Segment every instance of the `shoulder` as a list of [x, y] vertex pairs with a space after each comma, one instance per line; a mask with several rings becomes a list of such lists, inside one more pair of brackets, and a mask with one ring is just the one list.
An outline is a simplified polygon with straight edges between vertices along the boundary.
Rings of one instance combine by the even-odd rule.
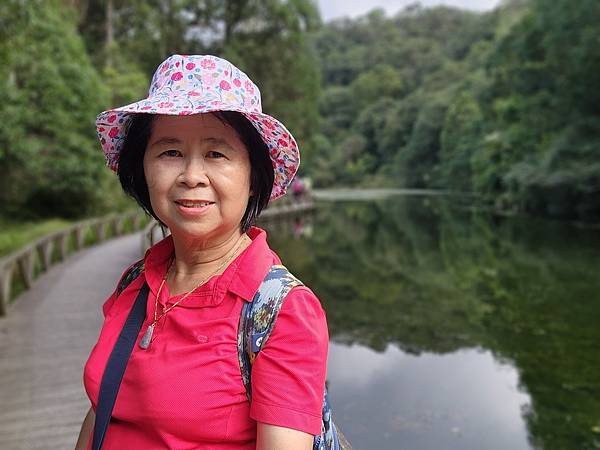
[[299, 285], [290, 290], [282, 306], [282, 309], [293, 310], [299, 312], [304, 312], [308, 313], [310, 312], [316, 316], [324, 318], [326, 314], [319, 299], [311, 289], [304, 285]]
[[307, 286], [296, 286], [287, 293], [271, 334], [256, 358], [252, 370], [252, 398], [250, 416], [256, 421], [293, 429], [316, 435], [320, 433], [322, 418], [321, 414], [326, 373], [328, 348], [328, 333], [325, 313], [317, 296]]
[[294, 309], [308, 309], [324, 313], [325, 314], [320, 300], [310, 288], [303, 284], [301, 284], [292, 288], [286, 296], [282, 306], [282, 308]]
[[[311, 289], [279, 262], [280, 260], [274, 252], [274, 254], [279, 263], [274, 263], [264, 281], [263, 286], [270, 285], [273, 290], [276, 291], [282, 290], [285, 295], [282, 302], [279, 314], [295, 316], [299, 321], [303, 318], [314, 319], [320, 318], [324, 320], [325, 314], [319, 299]], [[271, 286], [269, 280], [273, 280], [275, 284]], [[269, 297], [268, 292], [265, 297]]]
[[314, 343], [328, 341], [328, 331], [326, 318], [326, 314], [319, 299], [310, 288], [304, 285], [300, 285], [292, 288], [286, 296], [284, 300], [273, 330], [273, 334], [280, 335], [310, 336]]
[[255, 305], [252, 306], [256, 310], [261, 311], [265, 309], [273, 311], [276, 316], [279, 309], [279, 314], [285, 311], [293, 311], [297, 313], [310, 312], [314, 315], [325, 315], [320, 301], [313, 291], [294, 275], [284, 266], [280, 264], [272, 265], [260, 286], [254, 298]]
[[117, 285], [116, 296], [120, 295], [141, 273], [144, 269], [144, 259], [140, 259], [128, 267], [123, 273]]
[[109, 298], [105, 302], [102, 307], [104, 317], [106, 317], [111, 309], [115, 301], [128, 286], [143, 272], [144, 266], [144, 260], [142, 259], [136, 261], [124, 270], [115, 289]]

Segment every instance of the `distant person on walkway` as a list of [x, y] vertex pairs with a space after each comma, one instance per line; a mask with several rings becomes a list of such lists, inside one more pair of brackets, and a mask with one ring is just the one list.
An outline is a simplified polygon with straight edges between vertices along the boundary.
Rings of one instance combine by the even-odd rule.
[[149, 98], [101, 113], [97, 119], [97, 129], [108, 165], [117, 173], [123, 189], [149, 214], [169, 228], [172, 234], [149, 249], [141, 262], [132, 264], [103, 306], [104, 323], [84, 369], [84, 384], [91, 403], [76, 449], [90, 449], [99, 393], [110, 354], [139, 293], [149, 287], [145, 317], [124, 372], [102, 448], [108, 450], [174, 449], [245, 450], [310, 450], [313, 445], [313, 435], [321, 434], [328, 340], [326, 316], [315, 294], [299, 282], [287, 293], [274, 327], [252, 364], [250, 402], [240, 367], [238, 333], [242, 308], [250, 302], [273, 265], [281, 264], [278, 256], [269, 248], [266, 232], [252, 224], [269, 202], [283, 196], [299, 167], [299, 152], [293, 136], [278, 120], [262, 112], [260, 92], [248, 76], [230, 63], [214, 56], [174, 55], [160, 64], [152, 79]]
[[303, 181], [298, 177], [297, 177], [293, 180], [292, 185], [292, 192], [294, 199], [296, 202], [300, 202], [303, 198], [305, 193], [305, 186]]

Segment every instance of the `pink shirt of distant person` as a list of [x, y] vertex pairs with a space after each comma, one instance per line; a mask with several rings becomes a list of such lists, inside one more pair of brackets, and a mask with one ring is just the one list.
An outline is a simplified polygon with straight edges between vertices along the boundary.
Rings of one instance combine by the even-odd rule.
[[[256, 359], [252, 369], [252, 405], [248, 402], [241, 376], [237, 352], [238, 323], [243, 303], [250, 301], [271, 266], [280, 263], [279, 257], [268, 247], [265, 231], [253, 226], [248, 232], [253, 242], [227, 268], [222, 275], [214, 276], [170, 312], [164, 321], [158, 322], [156, 336], [150, 348], [142, 351], [136, 344], [129, 360], [103, 446], [104, 450], [119, 449], [138, 450], [161, 449], [248, 450], [256, 448], [256, 421], [295, 429], [316, 435], [321, 432], [321, 411], [325, 381], [328, 338], [325, 314], [317, 297], [306, 286], [295, 287], [286, 297], [271, 336]], [[170, 236], [146, 251], [144, 272], [126, 288], [117, 299], [114, 292], [103, 306], [105, 318], [97, 343], [91, 353], [84, 370], [84, 385], [95, 411], [98, 392], [106, 362], [145, 278], [150, 288], [146, 317], [138, 338], [138, 343], [153, 318], [155, 296], [173, 252], [173, 243]], [[158, 302], [168, 307], [182, 296], [171, 297], [165, 285]]]

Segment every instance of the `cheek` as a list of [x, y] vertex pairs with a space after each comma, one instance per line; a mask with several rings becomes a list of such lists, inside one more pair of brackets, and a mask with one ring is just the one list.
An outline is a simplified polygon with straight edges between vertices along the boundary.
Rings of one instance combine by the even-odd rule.
[[250, 195], [251, 179], [251, 174], [249, 164], [245, 164], [244, 162], [239, 162], [235, 165], [233, 165], [219, 174], [219, 179], [228, 185], [228, 190], [231, 196], [240, 199], [240, 196], [247, 197]]
[[159, 168], [155, 165], [153, 165], [144, 161], [144, 174], [147, 186], [151, 196], [153, 191], [160, 188], [160, 181], [161, 177], [159, 176], [160, 172]]
[[248, 196], [252, 195], [251, 186], [251, 184], [252, 170], [249, 158], [245, 161], [243, 172], [245, 174], [244, 179], [244, 194], [247, 194]]
[[145, 167], [144, 173], [146, 181], [146, 186], [147, 186], [150, 204], [155, 213], [159, 214], [162, 210], [164, 206], [164, 200], [166, 196], [165, 190], [161, 182], [161, 177], [154, 171], [150, 168]]
[[144, 157], [143, 162], [143, 171], [146, 184], [149, 190], [154, 186], [155, 182], [150, 165], [146, 159], [146, 157]]
[[248, 177], [248, 179], [244, 182], [242, 186], [243, 186], [240, 190], [240, 196], [245, 200], [246, 204], [252, 194], [250, 177]]
[[146, 174], [145, 179], [146, 177], [146, 182], [150, 195], [157, 187], [157, 181], [155, 177], [150, 174]]

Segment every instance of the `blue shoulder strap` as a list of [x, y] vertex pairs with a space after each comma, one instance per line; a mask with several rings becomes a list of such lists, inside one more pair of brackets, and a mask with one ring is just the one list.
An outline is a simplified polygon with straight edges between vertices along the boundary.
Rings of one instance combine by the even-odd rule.
[[[246, 302], [242, 309], [238, 331], [238, 355], [243, 382], [250, 402], [252, 395], [251, 388], [251, 367], [258, 353], [264, 345], [271, 333], [285, 297], [292, 288], [304, 284], [295, 277], [282, 265], [273, 265], [259, 287], [251, 302]], [[322, 423], [321, 434], [315, 437], [313, 443], [313, 450], [341, 450], [340, 443], [337, 430], [333, 422], [331, 409], [328, 398], [327, 391], [325, 388], [322, 411]]]
[[148, 283], [144, 283], [138, 294], [134, 304], [131, 309], [117, 340], [109, 357], [102, 377], [97, 401], [96, 414], [92, 439], [92, 450], [101, 450], [107, 429], [111, 419], [113, 409], [119, 389], [127, 364], [146, 314], [146, 306], [149, 290]]

